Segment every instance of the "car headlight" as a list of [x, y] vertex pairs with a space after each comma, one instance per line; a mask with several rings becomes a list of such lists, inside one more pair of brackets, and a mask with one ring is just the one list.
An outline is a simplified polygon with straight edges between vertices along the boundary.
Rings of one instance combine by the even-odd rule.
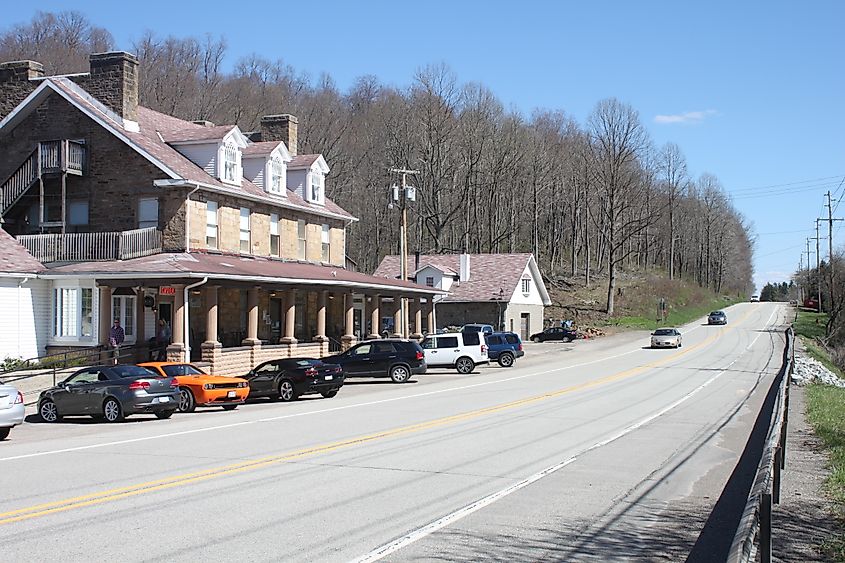
[[242, 381], [238, 383], [238, 387], [240, 388], [244, 388], [248, 386], [248, 384], [246, 381]]
[[214, 387], [214, 385], [210, 383], [207, 383], [203, 384], [203, 389], [206, 390], [212, 390]]

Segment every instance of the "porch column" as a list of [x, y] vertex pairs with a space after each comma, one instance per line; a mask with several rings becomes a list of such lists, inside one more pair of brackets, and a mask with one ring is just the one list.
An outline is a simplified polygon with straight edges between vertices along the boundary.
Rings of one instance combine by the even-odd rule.
[[260, 343], [258, 339], [258, 324], [259, 318], [258, 295], [259, 287], [253, 287], [248, 290], [247, 301], [247, 334], [242, 344], [248, 346], [254, 346]]
[[342, 342], [344, 349], [347, 349], [356, 343], [356, 338], [354, 334], [354, 293], [348, 293], [344, 295], [345, 303], [344, 302], [345, 317], [345, 327], [344, 334], [342, 337]]
[[108, 286], [100, 286], [99, 318], [99, 340], [102, 345], [107, 346], [109, 342], [109, 337], [110, 329], [113, 320], [112, 315], [112, 288]]
[[367, 336], [368, 339], [375, 339], [380, 338], [380, 300], [381, 298], [379, 294], [375, 294], [371, 296], [370, 315], [371, 328], [370, 332]]
[[296, 305], [296, 289], [284, 290], [284, 305], [285, 325], [284, 336], [280, 339], [280, 343], [287, 344], [295, 344], [297, 341], [294, 335], [295, 333]]
[[411, 338], [419, 340], [423, 339], [422, 328], [422, 309], [421, 300], [418, 295], [414, 300], [414, 331], [412, 335], [411, 333]]
[[202, 360], [211, 363], [211, 373], [215, 372], [215, 364], [219, 359], [221, 352], [222, 346], [218, 339], [218, 292], [219, 286], [213, 285], [203, 287], [205, 302], [206, 326], [206, 340], [201, 344], [202, 354]]
[[427, 329], [429, 334], [433, 334], [436, 333], [435, 320], [434, 300], [433, 296], [427, 298]]
[[175, 290], [173, 312], [172, 335], [172, 342], [167, 348], [167, 355], [168, 361], [182, 362], [187, 361], [184, 357], [186, 328], [184, 325], [184, 285], [177, 284], [173, 286]]
[[328, 290], [320, 290], [318, 294], [317, 321], [316, 334], [314, 338], [314, 342], [327, 342], [328, 338], [326, 334], [326, 314], [328, 295]]
[[403, 338], [403, 326], [402, 311], [403, 305], [401, 296], [394, 296], [394, 331], [391, 337], [398, 338]]

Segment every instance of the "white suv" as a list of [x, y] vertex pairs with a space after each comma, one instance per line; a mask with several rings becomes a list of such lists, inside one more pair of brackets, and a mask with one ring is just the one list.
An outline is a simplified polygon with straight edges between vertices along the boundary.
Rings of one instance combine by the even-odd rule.
[[468, 374], [472, 372], [476, 365], [489, 363], [488, 352], [484, 334], [478, 332], [468, 333], [447, 333], [427, 336], [421, 343], [424, 353], [427, 366], [432, 367], [454, 367], [460, 374]]

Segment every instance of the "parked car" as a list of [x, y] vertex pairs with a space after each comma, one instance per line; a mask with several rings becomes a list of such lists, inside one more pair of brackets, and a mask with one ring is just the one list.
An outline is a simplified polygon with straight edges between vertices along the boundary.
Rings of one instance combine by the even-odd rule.
[[523, 346], [521, 340], [517, 334], [510, 332], [496, 332], [484, 336], [488, 347], [488, 356], [490, 361], [497, 361], [501, 367], [511, 367], [517, 358], [524, 356]]
[[529, 339], [534, 342], [556, 341], [571, 342], [577, 338], [577, 332], [574, 330], [561, 327], [550, 327], [539, 333], [532, 334]]
[[342, 353], [323, 358], [324, 361], [339, 364], [342, 368], [345, 377], [390, 377], [394, 383], [403, 383], [409, 380], [412, 375], [426, 374], [427, 366], [423, 350], [417, 342], [403, 339], [380, 339], [359, 343]]
[[44, 422], [58, 422], [62, 417], [87, 415], [110, 422], [122, 421], [126, 416], [141, 413], [153, 413], [159, 419], [169, 418], [178, 408], [179, 392], [175, 378], [163, 378], [148, 369], [134, 365], [118, 365], [98, 366], [81, 369], [57, 385], [42, 392], [38, 404], [38, 412]]
[[337, 395], [344, 382], [344, 375], [341, 366], [336, 363], [314, 358], [288, 358], [268, 361], [260, 364], [242, 377], [249, 382], [249, 397], [267, 397], [285, 402], [295, 401], [302, 395], [319, 393], [325, 398], [331, 398]]
[[489, 363], [488, 351], [484, 334], [480, 332], [460, 332], [428, 336], [421, 342], [426, 364], [430, 367], [452, 367], [462, 374], [468, 374], [472, 372], [476, 365]]
[[168, 362], [146, 362], [137, 365], [147, 368], [163, 377], [174, 377], [179, 388], [179, 397], [178, 408], [179, 412], [194, 412], [197, 406], [220, 406], [225, 410], [232, 410], [245, 401], [249, 393], [249, 385], [247, 381], [241, 378], [209, 375], [190, 363]]
[[714, 311], [709, 314], [708, 319], [708, 325], [723, 325], [727, 324], [727, 318], [726, 314], [722, 311]]
[[0, 441], [6, 439], [13, 427], [23, 423], [25, 416], [25, 407], [22, 393], [15, 387], [0, 382]]
[[480, 332], [486, 335], [494, 332], [492, 325], [486, 324], [466, 324], [461, 328], [461, 332], [465, 333], [468, 332]]
[[682, 347], [682, 335], [676, 328], [661, 328], [656, 330], [651, 336], [651, 348], [670, 347], [678, 348]]

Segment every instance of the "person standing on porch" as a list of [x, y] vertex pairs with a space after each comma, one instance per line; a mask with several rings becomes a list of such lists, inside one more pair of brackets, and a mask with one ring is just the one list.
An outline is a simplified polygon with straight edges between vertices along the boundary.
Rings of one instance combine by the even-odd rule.
[[159, 319], [159, 324], [156, 337], [156, 343], [158, 348], [157, 357], [157, 361], [166, 361], [166, 349], [170, 342], [172, 335], [170, 327], [164, 318]]
[[115, 317], [114, 323], [110, 330], [109, 337], [109, 345], [113, 350], [113, 356], [115, 365], [119, 362], [119, 349], [125, 339], [125, 331], [121, 325], [119, 319]]

